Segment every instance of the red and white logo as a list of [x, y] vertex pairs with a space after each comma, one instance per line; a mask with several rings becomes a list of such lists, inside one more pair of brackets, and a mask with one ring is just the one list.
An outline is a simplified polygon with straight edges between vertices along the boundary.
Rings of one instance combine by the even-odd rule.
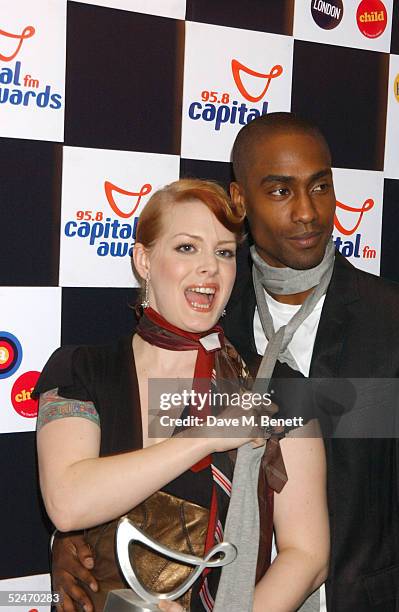
[[[20, 34], [16, 34], [8, 32], [4, 30], [0, 29], [0, 61], [12, 61], [18, 54], [21, 48], [24, 41], [25, 40], [32, 37], [35, 33], [35, 29], [32, 25], [27, 25]], [[15, 41], [16, 46], [12, 52], [7, 54], [2, 52], [3, 44], [6, 40], [10, 40], [13, 42]]]
[[366, 38], [375, 39], [382, 35], [386, 28], [388, 20], [387, 11], [385, 6], [382, 0], [362, 0], [359, 5], [356, 14], [357, 24], [360, 31]]
[[[265, 95], [273, 79], [279, 77], [283, 72], [283, 67], [278, 64], [272, 67], [269, 73], [261, 73], [251, 69], [235, 59], [232, 59], [231, 65], [233, 77], [240, 94], [247, 100], [254, 103], [259, 102]], [[256, 95], [251, 95], [243, 84], [242, 80], [241, 73], [254, 77], [262, 83], [263, 88], [260, 94]]]
[[[117, 186], [109, 181], [105, 181], [104, 188], [107, 200], [114, 213], [123, 218], [127, 219], [133, 216], [140, 204], [142, 197], [146, 196], [152, 191], [152, 187], [149, 183], [143, 184], [138, 192], [134, 192], [128, 191]], [[122, 211], [117, 203], [116, 203], [114, 195], [116, 193], [124, 196], [128, 196], [127, 200], [132, 203], [132, 208], [127, 212]]]
[[30, 371], [21, 375], [14, 383], [11, 393], [11, 401], [14, 408], [17, 413], [26, 418], [33, 418], [37, 416], [38, 408], [38, 400], [31, 398], [31, 394], [35, 386], [40, 375], [40, 372], [36, 371]]
[[[342, 234], [348, 236], [353, 234], [357, 231], [365, 213], [371, 210], [374, 206], [374, 200], [368, 197], [360, 208], [358, 207], [350, 206], [341, 202], [337, 201], [337, 207], [335, 215], [334, 220], [334, 224], [337, 230]], [[340, 209], [349, 212], [356, 213], [356, 220], [354, 225], [350, 228], [346, 228], [340, 221], [337, 214], [337, 210]]]
[[137, 283], [132, 273], [130, 261], [140, 215], [151, 195], [160, 187], [176, 180], [179, 175], [180, 158], [176, 156], [134, 152], [64, 147], [63, 168], [60, 261], [60, 284], [64, 286], [129, 287]]
[[380, 246], [379, 244], [380, 234], [376, 236], [374, 232], [376, 223], [375, 215], [377, 207], [375, 205], [375, 199], [370, 197], [365, 199], [361, 205], [352, 205], [346, 204], [338, 200], [334, 220], [335, 231], [334, 232], [334, 243], [336, 248], [341, 254], [350, 259], [356, 266], [361, 262], [366, 262], [359, 266], [374, 273], [378, 272], [378, 266]]

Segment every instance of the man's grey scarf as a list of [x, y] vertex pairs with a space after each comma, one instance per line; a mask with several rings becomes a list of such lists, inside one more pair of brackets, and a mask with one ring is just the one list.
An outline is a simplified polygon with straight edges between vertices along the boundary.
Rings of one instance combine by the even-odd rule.
[[[287, 363], [295, 369], [299, 369], [289, 350], [288, 346], [295, 332], [304, 320], [310, 315], [320, 298], [326, 293], [333, 271], [335, 249], [332, 240], [327, 246], [324, 258], [318, 266], [309, 270], [296, 270], [288, 268], [275, 268], [270, 266], [260, 258], [254, 247], [250, 247], [253, 261], [253, 278], [259, 313], [264, 333], [269, 341], [259, 369], [255, 385], [262, 379], [270, 379], [272, 375], [277, 359]], [[237, 458], [234, 474], [231, 499], [226, 520], [224, 539], [236, 545], [238, 552], [236, 561], [223, 568], [213, 612], [251, 612], [253, 607], [253, 597], [259, 538], [259, 511], [257, 497], [257, 491], [260, 465], [264, 447], [253, 449], [250, 443], [238, 448]], [[273, 294], [287, 295], [301, 292], [316, 287], [289, 322], [275, 333], [273, 322], [264, 293], [264, 289]], [[318, 609], [319, 596], [317, 590], [307, 601], [301, 610], [309, 612]]]
[[[326, 292], [330, 282], [333, 270], [335, 250], [332, 239], [327, 245], [324, 257], [320, 264], [312, 269], [304, 270], [297, 270], [289, 268], [276, 268], [269, 265], [260, 257], [256, 250], [255, 246], [251, 246], [251, 254], [253, 262], [253, 281], [260, 320], [268, 343], [257, 378], [271, 378], [277, 360], [286, 363], [293, 369], [298, 370], [298, 365], [288, 348], [293, 336], [299, 327], [312, 312], [320, 299]], [[277, 295], [290, 295], [305, 291], [314, 287], [314, 291], [308, 296], [297, 312], [287, 324], [282, 326], [276, 333], [265, 295], [264, 290]]]

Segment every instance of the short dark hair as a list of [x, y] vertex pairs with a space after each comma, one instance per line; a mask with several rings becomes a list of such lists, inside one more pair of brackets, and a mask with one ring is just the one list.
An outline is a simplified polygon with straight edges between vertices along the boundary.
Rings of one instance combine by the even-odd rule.
[[235, 178], [240, 182], [244, 177], [250, 155], [251, 149], [260, 138], [273, 135], [277, 133], [296, 132], [302, 132], [318, 138], [326, 148], [331, 158], [330, 150], [326, 140], [319, 128], [312, 122], [297, 116], [295, 113], [287, 112], [276, 112], [263, 115], [248, 123], [240, 130], [235, 140], [232, 151], [232, 160]]

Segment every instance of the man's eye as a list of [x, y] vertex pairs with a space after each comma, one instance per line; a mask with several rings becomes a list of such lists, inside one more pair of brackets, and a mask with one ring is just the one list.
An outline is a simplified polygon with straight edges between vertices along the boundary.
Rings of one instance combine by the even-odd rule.
[[236, 254], [236, 252], [230, 249], [221, 249], [217, 251], [216, 250], [216, 254], [221, 257], [226, 258], [235, 258]]
[[329, 183], [321, 183], [319, 184], [318, 184], [313, 187], [313, 191], [320, 192], [322, 192], [328, 190], [329, 186]]
[[281, 196], [285, 196], [289, 194], [289, 189], [287, 188], [277, 188], [279, 189], [275, 189], [269, 193], [272, 195]]
[[191, 253], [195, 251], [195, 247], [191, 244], [183, 244], [176, 247], [176, 251], [184, 253]]

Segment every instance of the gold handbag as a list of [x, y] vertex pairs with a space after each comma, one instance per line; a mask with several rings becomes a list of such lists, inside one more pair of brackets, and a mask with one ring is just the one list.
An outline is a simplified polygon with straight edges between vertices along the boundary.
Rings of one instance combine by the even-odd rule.
[[[133, 523], [147, 534], [169, 548], [198, 556], [203, 556], [209, 517], [209, 510], [198, 505], [178, 498], [164, 492], [156, 492], [126, 515]], [[99, 585], [99, 591], [95, 593], [82, 585], [91, 598], [96, 612], [102, 612], [107, 594], [111, 590], [128, 588], [115, 557], [115, 533], [119, 518], [91, 529], [85, 530], [85, 539], [92, 548], [95, 558], [95, 565], [93, 573]], [[130, 545], [129, 554], [138, 576], [146, 587], [157, 592], [169, 592], [182, 583], [193, 570], [192, 566], [179, 563], [152, 551], [141, 544], [135, 543]], [[184, 607], [190, 608], [191, 590], [177, 601]]]

